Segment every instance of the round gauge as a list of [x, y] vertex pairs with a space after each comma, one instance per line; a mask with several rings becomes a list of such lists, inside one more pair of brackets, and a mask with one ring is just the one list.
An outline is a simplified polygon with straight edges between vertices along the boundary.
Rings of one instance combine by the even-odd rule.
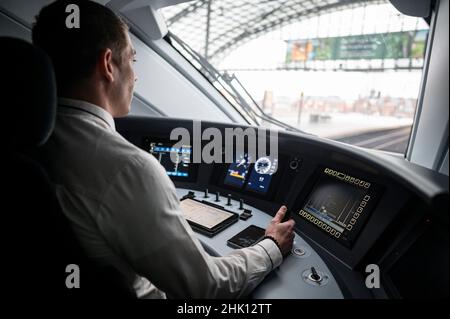
[[271, 168], [272, 164], [270, 159], [266, 157], [262, 157], [257, 160], [255, 164], [255, 169], [257, 173], [262, 174], [268, 174]]

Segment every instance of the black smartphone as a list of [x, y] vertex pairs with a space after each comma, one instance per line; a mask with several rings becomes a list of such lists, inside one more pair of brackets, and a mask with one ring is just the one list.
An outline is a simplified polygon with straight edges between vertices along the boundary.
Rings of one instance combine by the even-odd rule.
[[240, 232], [228, 240], [227, 243], [230, 247], [237, 248], [243, 248], [248, 247], [253, 245], [259, 241], [264, 237], [265, 233], [265, 229], [254, 225], [250, 225], [250, 226]]

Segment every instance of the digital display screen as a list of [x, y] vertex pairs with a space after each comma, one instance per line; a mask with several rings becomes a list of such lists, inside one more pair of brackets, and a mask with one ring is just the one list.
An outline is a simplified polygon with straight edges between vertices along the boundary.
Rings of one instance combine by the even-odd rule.
[[260, 157], [255, 163], [250, 175], [248, 182], [246, 186], [246, 190], [248, 190], [264, 194], [268, 191], [272, 178], [272, 176], [276, 173], [278, 166], [278, 159], [274, 158], [266, 157]]
[[251, 164], [251, 157], [248, 156], [248, 154], [241, 154], [236, 158], [235, 162], [230, 164], [228, 168], [227, 173], [225, 177], [224, 184], [231, 186], [237, 187], [238, 188], [242, 188], [247, 180]]
[[350, 245], [356, 237], [364, 221], [368, 217], [374, 201], [374, 197], [377, 195], [376, 186], [369, 182], [329, 168], [325, 168], [321, 173], [308, 198], [299, 212], [300, 216], [322, 230], [340, 241]]
[[278, 168], [278, 159], [270, 156], [260, 157], [253, 164], [252, 157], [245, 153], [238, 155], [234, 163], [229, 164], [224, 180], [224, 184], [239, 189], [244, 189], [248, 191], [264, 194], [268, 192], [272, 179]]
[[[191, 162], [191, 157], [192, 149], [190, 145], [184, 145], [180, 147], [174, 147], [168, 143], [155, 142], [151, 142], [149, 146], [149, 151], [152, 155], [156, 157], [160, 163], [165, 169], [168, 175], [170, 176], [182, 178], [189, 178], [191, 172], [190, 168]], [[171, 154], [174, 160], [171, 159]]]

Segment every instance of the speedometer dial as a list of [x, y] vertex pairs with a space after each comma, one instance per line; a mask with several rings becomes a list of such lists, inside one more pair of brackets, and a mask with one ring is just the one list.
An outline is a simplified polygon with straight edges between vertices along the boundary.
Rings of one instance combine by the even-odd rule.
[[272, 164], [270, 159], [266, 157], [262, 157], [258, 159], [255, 164], [255, 169], [257, 173], [262, 174], [268, 174], [270, 171]]

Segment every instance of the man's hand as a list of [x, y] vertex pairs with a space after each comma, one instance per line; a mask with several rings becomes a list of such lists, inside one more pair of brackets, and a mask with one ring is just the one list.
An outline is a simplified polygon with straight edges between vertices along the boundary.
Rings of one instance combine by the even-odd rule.
[[282, 255], [287, 255], [290, 251], [293, 244], [295, 220], [291, 219], [285, 222], [282, 222], [287, 210], [286, 206], [282, 206], [279, 210], [266, 229], [265, 234], [266, 236], [270, 236], [274, 238], [278, 243], [280, 247]]

